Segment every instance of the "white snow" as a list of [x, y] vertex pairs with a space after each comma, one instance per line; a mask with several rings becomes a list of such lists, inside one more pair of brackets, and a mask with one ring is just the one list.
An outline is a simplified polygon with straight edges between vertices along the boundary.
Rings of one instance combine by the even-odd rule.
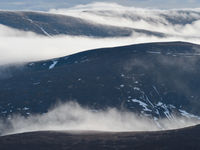
[[147, 95], [145, 95], [146, 100], [150, 103], [153, 108], [154, 108], [154, 105], [153, 104], [149, 99]]
[[160, 115], [159, 110], [157, 108], [155, 111], [156, 114]]
[[136, 90], [140, 91], [140, 88], [138, 87], [134, 87], [134, 90]]
[[29, 66], [33, 66], [34, 64], [35, 63], [30, 63]]
[[166, 117], [170, 120], [171, 120], [171, 118], [170, 114], [168, 110], [165, 110], [164, 113]]
[[174, 119], [173, 118], [171, 115], [169, 110], [168, 109], [166, 104], [163, 104], [161, 107], [165, 110], [164, 113], [166, 117], [170, 120]]
[[[164, 109], [164, 113], [166, 117], [170, 120], [174, 119], [173, 118], [173, 117], [170, 112], [166, 104], [161, 103], [163, 102], [159, 102], [155, 105], [161, 107]], [[170, 105], [170, 107], [173, 106], [173, 105]], [[176, 106], [174, 106], [174, 107], [175, 107]]]
[[158, 123], [158, 118], [156, 117], [154, 117], [154, 121], [159, 128], [162, 129], [163, 129], [159, 122]]
[[50, 37], [52, 36], [47, 32], [40, 26], [32, 20], [29, 18], [23, 18], [27, 20], [28, 20], [28, 21], [36, 26], [41, 29], [42, 32], [46, 35]]
[[197, 115], [191, 114], [189, 113], [184, 110], [179, 109], [179, 111], [180, 111], [182, 116], [184, 116], [188, 118], [195, 118], [200, 120], [200, 116], [195, 116]]
[[171, 106], [169, 107], [174, 109], [177, 108], [173, 105], [172, 104], [168, 105]]
[[142, 110], [147, 111], [151, 111], [149, 112], [153, 111], [149, 109], [146, 107], [149, 106], [145, 103], [141, 101], [136, 99], [132, 99], [132, 102], [136, 102], [137, 103], [145, 109]]
[[24, 18], [27, 20], [32, 23], [34, 23], [32, 22], [34, 21], [29, 18]]
[[23, 110], [29, 110], [31, 108], [25, 107], [24, 106]]
[[120, 87], [122, 88], [126, 85], [121, 84]]
[[52, 63], [49, 67], [49, 70], [54, 68], [55, 66], [58, 62], [59, 61], [53, 61], [53, 65]]
[[33, 85], [39, 85], [41, 83], [39, 82], [35, 82], [37, 83], [33, 83]]
[[162, 106], [164, 104], [161, 102], [159, 102], [155, 105], [158, 106]]
[[121, 74], [121, 77], [125, 77], [125, 75], [123, 74]]
[[42, 28], [43, 27], [38, 26], [42, 31], [44, 34], [50, 37], [52, 36]]
[[147, 51], [147, 53], [156, 54], [161, 54], [161, 52], [151, 51]]
[[156, 87], [157, 86], [153, 86], [154, 89], [159, 96], [160, 96], [160, 95]]

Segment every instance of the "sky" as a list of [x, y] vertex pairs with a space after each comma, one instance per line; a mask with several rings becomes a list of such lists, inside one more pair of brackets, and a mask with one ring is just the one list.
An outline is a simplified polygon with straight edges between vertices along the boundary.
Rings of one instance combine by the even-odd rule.
[[76, 6], [74, 5], [86, 4], [94, 2], [113, 2], [121, 4], [127, 6], [141, 7], [150, 8], [169, 9], [180, 8], [199, 8], [200, 6], [200, 0], [0, 0], [0, 9], [5, 10], [38, 10], [45, 11], [54, 8], [66, 8]]

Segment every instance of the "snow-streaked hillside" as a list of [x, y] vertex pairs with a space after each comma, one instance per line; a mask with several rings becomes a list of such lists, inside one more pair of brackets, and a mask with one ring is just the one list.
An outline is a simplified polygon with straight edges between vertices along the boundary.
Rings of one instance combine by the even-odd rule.
[[200, 71], [198, 68], [200, 61], [200, 46], [193, 44], [181, 42], [173, 42], [169, 43], [154, 43], [134, 45], [122, 47], [108, 48], [88, 51], [60, 58], [44, 61], [30, 63], [20, 69], [7, 69], [10, 74], [7, 78], [0, 80], [0, 97], [3, 101], [0, 102], [0, 106], [1, 117], [8, 117], [14, 114], [19, 113], [25, 116], [31, 116], [36, 113], [44, 113], [59, 101], [64, 103], [70, 101], [76, 101], [81, 105], [86, 106], [97, 111], [109, 108], [115, 108], [121, 111], [130, 111], [142, 117], [150, 118], [159, 129], [164, 129], [165, 124], [162, 120], [163, 118], [174, 123], [180, 117], [186, 120], [195, 120], [197, 123], [200, 119], [199, 86], [199, 79]]

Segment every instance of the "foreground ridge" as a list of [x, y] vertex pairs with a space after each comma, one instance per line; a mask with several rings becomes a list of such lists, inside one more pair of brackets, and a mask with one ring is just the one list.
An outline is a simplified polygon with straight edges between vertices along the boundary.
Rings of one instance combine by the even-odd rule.
[[36, 150], [34, 149], [44, 150], [94, 150], [92, 149], [99, 150], [116, 150], [114, 149], [123, 150], [129, 150], [133, 149], [142, 150], [149, 150], [149, 148], [156, 150], [160, 149], [169, 150], [178, 150], [176, 149], [186, 150], [190, 149], [194, 150], [198, 150], [200, 147], [200, 125], [195, 126], [176, 130], [163, 131], [151, 132], [109, 132], [87, 131], [45, 131], [25, 133], [5, 136], [0, 137], [0, 149], [5, 150], [11, 150], [15, 149], [26, 150]]

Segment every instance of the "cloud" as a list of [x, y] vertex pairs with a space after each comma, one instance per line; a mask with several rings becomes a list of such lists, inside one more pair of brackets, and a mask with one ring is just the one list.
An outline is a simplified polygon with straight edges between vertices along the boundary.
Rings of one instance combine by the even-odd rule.
[[[79, 5], [70, 9], [52, 9], [48, 12], [59, 14], [69, 15], [77, 17], [84, 19], [87, 18], [87, 19], [97, 23], [117, 26], [124, 27], [128, 27], [153, 31], [179, 36], [199, 36], [200, 31], [197, 27], [200, 19], [200, 9], [192, 9], [194, 10], [188, 9], [166, 10], [140, 8], [123, 6], [116, 3], [103, 3], [97, 2], [99, 3], [93, 3], [85, 5]], [[195, 27], [195, 32], [190, 33], [190, 30], [188, 30], [188, 26]]]
[[[31, 115], [30, 117], [26, 118], [18, 115], [14, 116], [5, 122], [1, 121], [0, 131], [5, 135], [6, 134], [20, 133], [25, 132], [47, 130], [82, 130], [115, 131], [153, 131], [162, 130], [158, 125], [157, 127], [158, 122], [153, 121], [153, 119], [148, 118], [137, 115], [131, 112], [125, 111], [120, 111], [114, 108], [109, 108], [105, 110], [95, 110], [85, 107], [80, 106], [78, 103], [73, 102], [69, 102], [64, 104], [59, 104], [52, 109], [47, 112], [47, 113], [39, 115]], [[179, 118], [178, 117], [173, 120], [169, 121], [164, 119], [159, 121], [159, 123], [163, 128], [164, 130], [168, 129], [172, 129], [184, 127], [194, 125], [200, 122], [198, 121], [189, 119]]]
[[164, 37], [162, 38], [150, 35], [149, 36], [141, 33], [133, 33], [133, 35], [129, 37], [123, 38], [95, 38], [79, 36], [54, 36], [53, 38], [37, 35], [33, 33], [29, 32], [25, 32], [16, 30], [0, 25], [0, 41], [1, 39], [0, 48], [0, 55], [1, 53], [0, 65], [16, 64], [20, 64], [22, 63], [35, 61], [48, 59], [65, 56], [73, 54], [87, 50], [106, 47], [111, 47], [127, 45], [139, 43], [151, 42], [172, 41], [178, 41], [176, 40], [183, 41], [193, 42], [199, 44], [200, 44], [200, 39], [195, 37]]
[[83, 19], [87, 18], [91, 22], [100, 24], [141, 29], [162, 33], [166, 35], [165, 38], [150, 34], [145, 34], [141, 32], [133, 32], [132, 36], [121, 38], [96, 38], [80, 36], [70, 36], [64, 35], [49, 37], [42, 36], [31, 32], [20, 31], [6, 26], [0, 25], [0, 55], [1, 53], [0, 65], [12, 64], [36, 61], [60, 57], [73, 54], [87, 50], [106, 47], [111, 47], [142, 43], [150, 42], [179, 41], [191, 42], [193, 43], [200, 44], [200, 10], [196, 9], [192, 10], [188, 9], [182, 10], [170, 10], [148, 9], [139, 8], [122, 6], [115, 3], [94, 3], [86, 5], [81, 5], [68, 9], [54, 9], [50, 10], [50, 13], [61, 14], [78, 17]]

